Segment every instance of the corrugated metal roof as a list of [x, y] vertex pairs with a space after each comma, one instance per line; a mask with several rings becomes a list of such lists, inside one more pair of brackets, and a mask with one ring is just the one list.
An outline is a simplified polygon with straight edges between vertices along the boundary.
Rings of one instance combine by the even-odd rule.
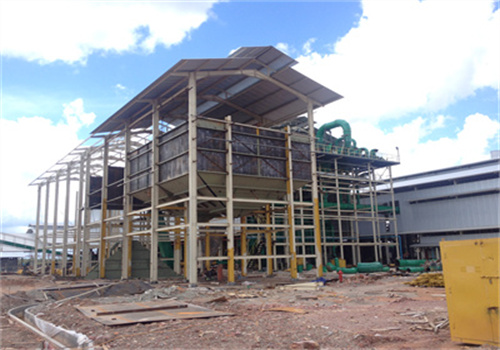
[[[126, 124], [134, 122], [144, 115], [151, 112], [151, 100], [160, 100], [160, 118], [169, 124], [178, 125], [187, 119], [187, 95], [188, 73], [197, 72], [199, 76], [197, 82], [197, 107], [199, 115], [220, 119], [230, 114], [234, 121], [271, 126], [307, 112], [307, 100], [312, 102], [314, 108], [328, 104], [343, 97], [333, 91], [319, 84], [291, 68], [297, 62], [272, 46], [266, 47], [242, 47], [226, 58], [206, 59], [184, 59], [180, 61], [94, 130], [92, 134], [112, 132], [122, 130]], [[144, 118], [135, 126], [146, 127], [151, 126], [151, 118]]]

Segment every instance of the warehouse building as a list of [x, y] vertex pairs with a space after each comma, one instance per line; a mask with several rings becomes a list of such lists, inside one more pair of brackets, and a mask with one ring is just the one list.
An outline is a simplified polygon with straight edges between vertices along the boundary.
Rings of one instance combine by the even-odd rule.
[[[479, 162], [399, 177], [393, 179], [394, 195], [397, 208], [397, 228], [401, 240], [402, 254], [413, 258], [440, 259], [439, 244], [440, 240], [455, 240], [489, 238], [498, 237], [500, 233], [500, 159], [497, 152], [492, 152], [491, 159]], [[391, 200], [390, 196], [380, 196], [378, 200], [385, 201]]]
[[[380, 237], [388, 220], [396, 227], [394, 201], [379, 202], [378, 197], [384, 194], [393, 197], [391, 167], [398, 164], [399, 159], [357, 146], [348, 123], [340, 119], [316, 128], [314, 120], [314, 110], [340, 99], [340, 95], [294, 70], [295, 60], [272, 47], [243, 47], [224, 59], [184, 59], [179, 62], [94, 130], [89, 138], [32, 182], [38, 189], [38, 208], [35, 234], [43, 252], [53, 248], [62, 251], [61, 259], [48, 260], [45, 253], [34, 264], [43, 271], [50, 265], [51, 274], [59, 264], [64, 274], [105, 278], [147, 277], [152, 281], [181, 274], [195, 286], [199, 277], [215, 263], [226, 264], [228, 282], [233, 283], [238, 275], [245, 276], [249, 269], [264, 269], [269, 276], [277, 269], [289, 269], [291, 278], [296, 278], [301, 266], [315, 266], [320, 277], [327, 262], [337, 257], [353, 265], [362, 261], [380, 261], [399, 256], [398, 234], [396, 229], [391, 240]], [[332, 137], [330, 130], [342, 128], [342, 137]], [[62, 207], [63, 217], [57, 215]], [[62, 229], [54, 229], [62, 222]]]

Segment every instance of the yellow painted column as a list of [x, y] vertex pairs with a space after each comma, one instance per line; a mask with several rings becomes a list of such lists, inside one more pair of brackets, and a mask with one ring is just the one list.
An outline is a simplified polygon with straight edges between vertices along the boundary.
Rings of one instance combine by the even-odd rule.
[[[241, 229], [241, 255], [246, 257], [247, 253], [247, 229], [244, 225]], [[241, 265], [241, 272], [242, 276], [247, 276], [247, 260], [243, 258]], [[241, 217], [241, 222], [242, 224], [246, 224], [246, 217]]]
[[[188, 239], [188, 231], [186, 226], [182, 231], [183, 231], [184, 235], [184, 264], [183, 268], [184, 272], [184, 275], [187, 280], [188, 276], [188, 248], [189, 244]], [[184, 219], [185, 224], [187, 221], [187, 215]]]
[[[210, 255], [210, 232], [208, 232], [208, 226], [207, 229], [205, 236], [205, 257], [211, 256]], [[208, 260], [206, 260], [205, 263], [205, 268], [207, 271], [210, 270], [210, 266], [211, 262]]]
[[[273, 255], [272, 237], [272, 233], [270, 228], [271, 227], [267, 226], [265, 230], [266, 242], [266, 252], [267, 256], [269, 256]], [[269, 257], [267, 260], [267, 275], [270, 276], [273, 274], [273, 259]], [[266, 226], [271, 224], [270, 206], [268, 203], [266, 206], [265, 218], [266, 216]]]
[[[180, 228], [176, 228], [174, 232], [175, 232], [174, 249], [174, 271], [178, 274], [182, 273], [181, 272], [181, 263], [180, 265], [181, 257], [181, 239], [180, 235], [181, 231]], [[177, 216], [175, 218], [175, 225], [178, 226], [181, 224], [181, 218]]]
[[295, 242], [295, 233], [294, 210], [293, 187], [293, 179], [292, 156], [292, 151], [291, 153], [292, 145], [290, 135], [290, 128], [291, 127], [287, 126], [286, 131], [286, 156], [287, 178], [286, 182], [288, 205], [287, 204], [288, 224], [289, 242], [290, 256], [291, 254], [290, 263], [290, 268], [291, 278], [296, 279], [298, 278], [297, 269], [297, 260]]

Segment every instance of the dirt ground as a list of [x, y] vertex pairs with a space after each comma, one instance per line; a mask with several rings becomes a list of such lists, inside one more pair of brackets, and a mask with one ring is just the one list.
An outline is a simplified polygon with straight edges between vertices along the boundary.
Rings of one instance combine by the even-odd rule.
[[[166, 281], [151, 285], [141, 282], [148, 290], [136, 294], [137, 282], [120, 282], [121, 295], [102, 296], [97, 298], [77, 298], [57, 303], [46, 293], [40, 292], [40, 288], [74, 285], [88, 281], [20, 276], [0, 276], [1, 297], [0, 342], [2, 349], [27, 349], [44, 348], [43, 339], [14, 322], [7, 315], [7, 311], [13, 307], [30, 303], [38, 303], [36, 311], [40, 317], [55, 324], [84, 334], [93, 340], [96, 349], [332, 349], [465, 349], [468, 345], [451, 342], [448, 327], [435, 332], [430, 329], [429, 321], [436, 325], [447, 318], [447, 308], [444, 288], [430, 288], [412, 287], [404, 284], [417, 276], [397, 276], [389, 274], [379, 274], [346, 276], [343, 283], [331, 282], [315, 290], [293, 290], [282, 287], [292, 282], [286, 274], [278, 274], [270, 279], [259, 275], [251, 276], [233, 286], [215, 282], [205, 282], [192, 289], [180, 281]], [[175, 320], [119, 326], [106, 326], [83, 315], [76, 307], [101, 304], [155, 300], [173, 299], [234, 315], [201, 319]], [[295, 282], [308, 282], [315, 279], [312, 273]]]

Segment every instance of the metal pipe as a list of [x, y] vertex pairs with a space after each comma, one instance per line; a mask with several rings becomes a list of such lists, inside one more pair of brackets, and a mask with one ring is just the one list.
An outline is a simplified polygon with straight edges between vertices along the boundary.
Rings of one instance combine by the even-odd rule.
[[342, 137], [345, 141], [345, 146], [347, 147], [351, 147], [352, 139], [351, 129], [349, 124], [348, 122], [344, 120], [339, 119], [332, 122], [322, 125], [318, 130], [316, 134], [319, 143], [323, 143], [324, 142], [324, 138], [326, 131], [330, 130], [337, 127], [341, 127], [343, 130], [343, 137]]

